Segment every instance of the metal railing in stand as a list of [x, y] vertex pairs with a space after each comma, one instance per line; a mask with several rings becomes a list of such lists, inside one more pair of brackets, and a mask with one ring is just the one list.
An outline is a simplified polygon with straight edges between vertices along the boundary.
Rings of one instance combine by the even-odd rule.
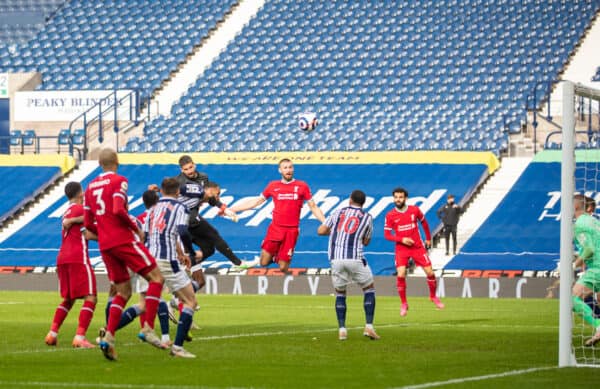
[[[90, 140], [97, 139], [100, 144], [104, 141], [105, 122], [110, 123], [110, 119], [107, 119], [112, 112], [112, 120], [113, 124], [112, 128], [116, 135], [118, 141], [119, 121], [128, 121], [138, 125], [140, 120], [140, 111], [141, 107], [139, 90], [114, 90], [71, 121], [68, 128], [69, 132], [72, 136], [75, 124], [83, 122], [83, 158], [87, 158]], [[122, 111], [121, 105], [128, 101], [130, 106], [126, 111]], [[99, 131], [93, 133], [89, 130], [96, 124]], [[126, 92], [125, 96], [119, 97], [119, 92]], [[125, 118], [121, 115], [126, 112]]]
[[[551, 89], [553, 84], [559, 82], [556, 80], [549, 80], [545, 81], [537, 81], [532, 91], [533, 95], [532, 97], [531, 93], [526, 96], [526, 103], [525, 110], [526, 112], [533, 111], [533, 120], [532, 124], [534, 129], [533, 134], [533, 140], [534, 154], [538, 153], [537, 152], [537, 125], [538, 127], [537, 117], [538, 107], [538, 87], [542, 85], [546, 86], [545, 92], [542, 96], [547, 96], [547, 115], [545, 118], [548, 122], [552, 122], [551, 109]], [[533, 98], [533, 103], [530, 107], [529, 103]], [[539, 102], [543, 102], [541, 98]]]

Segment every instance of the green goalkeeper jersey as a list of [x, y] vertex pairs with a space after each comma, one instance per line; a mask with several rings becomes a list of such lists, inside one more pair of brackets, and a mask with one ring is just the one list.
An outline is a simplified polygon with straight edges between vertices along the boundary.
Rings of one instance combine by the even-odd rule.
[[577, 219], [575, 223], [574, 232], [576, 242], [580, 248], [579, 255], [584, 261], [587, 269], [596, 269], [600, 270], [600, 222], [589, 214], [582, 214]]

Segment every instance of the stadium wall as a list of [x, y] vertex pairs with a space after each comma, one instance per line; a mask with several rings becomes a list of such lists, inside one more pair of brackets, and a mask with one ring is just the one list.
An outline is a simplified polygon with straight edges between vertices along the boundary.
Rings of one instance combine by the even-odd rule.
[[[282, 157], [289, 157], [296, 163], [295, 176], [309, 183], [315, 200], [326, 215], [347, 203], [347, 199], [352, 190], [360, 188], [369, 196], [365, 207], [374, 217], [374, 236], [366, 254], [375, 275], [389, 275], [395, 271], [393, 257], [394, 244], [383, 238], [384, 215], [393, 207], [391, 192], [396, 186], [404, 186], [409, 192], [409, 201], [420, 206], [433, 229], [439, 224], [435, 211], [443, 204], [447, 193], [454, 193], [459, 201], [470, 194], [499, 164], [493, 153], [416, 152], [398, 153], [243, 153], [192, 154], [200, 170], [208, 173], [209, 177], [221, 185], [223, 201], [231, 205], [246, 198], [258, 196], [270, 180], [278, 180], [277, 163]], [[67, 205], [66, 199], [62, 198], [44, 209], [32, 221], [0, 243], [0, 266], [53, 266], [60, 244], [60, 218]], [[259, 209], [242, 212], [238, 224], [217, 216], [216, 209], [203, 208], [200, 213], [217, 228], [241, 258], [250, 258], [259, 254], [260, 244], [270, 221], [272, 203], [269, 201]], [[144, 211], [141, 197], [149, 184], [162, 182], [162, 178], [179, 174], [178, 155], [167, 154], [155, 155], [135, 155], [121, 154], [119, 172], [129, 178], [130, 213], [136, 215]], [[306, 207], [302, 212], [301, 231], [292, 266], [304, 269], [328, 269], [327, 250], [327, 238], [317, 236], [316, 231], [319, 224]], [[231, 265], [222, 255], [216, 254], [204, 262], [208, 271], [226, 271]], [[90, 256], [97, 265], [101, 263], [97, 246], [90, 244]], [[81, 181], [84, 186], [100, 172], [98, 168]]]

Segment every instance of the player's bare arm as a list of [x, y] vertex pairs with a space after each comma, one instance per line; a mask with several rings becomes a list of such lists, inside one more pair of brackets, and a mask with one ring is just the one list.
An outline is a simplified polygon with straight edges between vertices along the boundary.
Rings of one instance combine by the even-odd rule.
[[98, 238], [97, 234], [86, 229], [85, 228], [84, 235], [85, 239], [90, 240], [98, 240]]
[[71, 228], [70, 227], [74, 224], [79, 224], [83, 223], [84, 219], [84, 215], [76, 217], [68, 218], [63, 219], [62, 224], [65, 229]]
[[325, 223], [325, 217], [321, 209], [318, 207], [313, 199], [307, 200], [307, 204], [312, 213], [321, 223]]
[[331, 229], [327, 226], [323, 224], [319, 226], [317, 230], [318, 235], [328, 235], [331, 233]]
[[[265, 198], [261, 196], [257, 196], [257, 197], [245, 200], [229, 208], [231, 211], [236, 212], [240, 212], [255, 208], [263, 204], [266, 200]], [[324, 218], [323, 220], [320, 221], [324, 221]]]

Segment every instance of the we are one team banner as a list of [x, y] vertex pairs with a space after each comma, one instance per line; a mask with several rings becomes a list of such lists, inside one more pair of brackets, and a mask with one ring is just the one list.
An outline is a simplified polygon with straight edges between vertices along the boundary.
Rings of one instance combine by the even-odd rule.
[[[295, 162], [295, 177], [308, 183], [317, 204], [327, 216], [336, 209], [347, 205], [347, 200], [352, 190], [361, 189], [368, 195], [365, 209], [374, 216], [374, 236], [365, 253], [375, 274], [384, 275], [394, 273], [394, 244], [384, 239], [383, 228], [385, 215], [393, 206], [391, 191], [400, 185], [409, 191], [409, 202], [418, 205], [425, 214], [432, 229], [440, 224], [435, 211], [445, 203], [447, 194], [453, 193], [459, 201], [471, 194], [485, 177], [497, 168], [498, 162], [492, 153], [410, 152], [405, 153], [218, 153], [192, 154], [199, 170], [207, 173], [210, 179], [219, 183], [222, 189], [222, 200], [229, 205], [260, 194], [269, 181], [280, 179], [277, 162], [284, 157], [290, 157]], [[60, 243], [60, 218], [67, 202], [62, 199], [50, 205], [28, 224], [0, 244], [0, 266], [12, 265], [53, 266]], [[271, 219], [272, 202], [268, 201], [260, 208], [240, 213], [238, 224], [220, 217], [214, 208], [204, 207], [200, 214], [218, 229], [223, 237], [240, 257], [250, 259], [259, 254], [261, 243]], [[136, 215], [144, 211], [141, 197], [149, 184], [161, 182], [164, 177], [174, 176], [179, 173], [178, 159], [180, 155], [167, 154], [153, 155], [133, 155], [121, 154], [119, 172], [129, 179], [130, 213]], [[301, 215], [300, 236], [292, 262], [292, 268], [309, 269], [328, 269], [327, 250], [328, 238], [316, 235], [319, 224], [305, 205]], [[216, 254], [204, 263], [210, 269], [226, 269], [231, 265], [222, 255]], [[90, 255], [100, 265], [97, 247], [91, 244]], [[83, 187], [100, 172], [99, 167], [82, 181]]]

